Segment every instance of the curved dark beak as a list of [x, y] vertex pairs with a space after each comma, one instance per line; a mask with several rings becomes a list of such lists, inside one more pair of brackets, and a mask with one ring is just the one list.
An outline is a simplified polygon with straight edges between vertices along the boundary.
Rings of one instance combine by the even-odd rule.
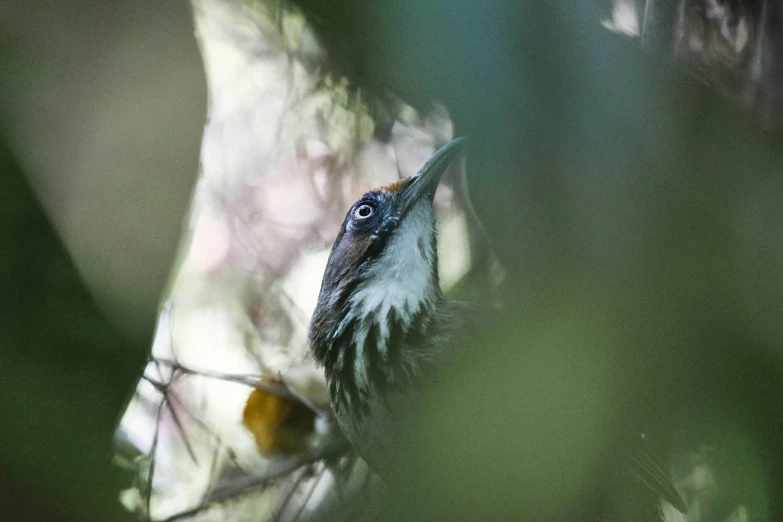
[[413, 176], [405, 188], [401, 198], [400, 217], [404, 216], [421, 198], [426, 197], [432, 201], [442, 176], [455, 158], [460, 154], [467, 140], [465, 137], [454, 139], [442, 147], [426, 162], [417, 175]]

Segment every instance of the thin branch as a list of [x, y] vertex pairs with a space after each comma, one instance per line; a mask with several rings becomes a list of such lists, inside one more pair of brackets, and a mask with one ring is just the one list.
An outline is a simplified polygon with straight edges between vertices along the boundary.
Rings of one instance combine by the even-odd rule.
[[313, 484], [303, 500], [293, 522], [298, 522], [301, 516], [311, 499], [318, 485], [324, 476], [325, 472], [323, 470], [313, 479]]
[[160, 364], [167, 365], [185, 374], [191, 375], [195, 375], [227, 381], [245, 385], [265, 392], [302, 403], [304, 405], [320, 416], [324, 416], [327, 410], [318, 406], [307, 397], [291, 386], [283, 380], [275, 385], [269, 385], [259, 382], [263, 376], [229, 374], [225, 373], [191, 369], [179, 363], [179, 362], [166, 359], [156, 359]]
[[278, 521], [282, 520], [282, 516], [292, 499], [293, 495], [297, 492], [299, 487], [305, 478], [309, 476], [308, 470], [302, 469], [293, 483], [283, 500], [279, 504], [272, 518], [270, 519]]
[[201, 502], [202, 504], [208, 501], [209, 493], [210, 490], [217, 474], [218, 459], [222, 448], [222, 441], [218, 435], [214, 434], [215, 441], [209, 474], [209, 483], [204, 492]]
[[[166, 403], [176, 426], [179, 434], [183, 442], [190, 457], [194, 463], [198, 466], [199, 464], [194, 451], [190, 442], [186, 434], [183, 426], [180, 421], [179, 417], [171, 401], [167, 400]], [[171, 395], [167, 393], [166, 396], [168, 397]]]
[[156, 454], [159, 436], [161, 417], [165, 400], [165, 394], [164, 398], [159, 405], [157, 410], [155, 428], [152, 442], [150, 452], [149, 466], [147, 476], [147, 482], [145, 492], [145, 498], [146, 516], [147, 520], [151, 520], [151, 501], [156, 458]]
[[322, 460], [344, 454], [348, 449], [348, 444], [345, 440], [340, 442], [327, 445], [307, 457], [295, 460], [288, 464], [261, 476], [251, 477], [220, 489], [216, 490], [211, 501], [174, 515], [159, 522], [171, 522], [184, 519], [195, 515], [228, 500], [233, 499], [243, 494], [256, 489], [265, 487], [301, 468]]

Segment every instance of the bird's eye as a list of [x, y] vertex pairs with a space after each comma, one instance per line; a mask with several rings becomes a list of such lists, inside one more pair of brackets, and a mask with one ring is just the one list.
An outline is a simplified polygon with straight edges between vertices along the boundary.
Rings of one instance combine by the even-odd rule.
[[375, 210], [373, 205], [369, 203], [363, 203], [356, 208], [353, 214], [354, 219], [359, 220], [363, 220], [368, 218], [374, 214]]

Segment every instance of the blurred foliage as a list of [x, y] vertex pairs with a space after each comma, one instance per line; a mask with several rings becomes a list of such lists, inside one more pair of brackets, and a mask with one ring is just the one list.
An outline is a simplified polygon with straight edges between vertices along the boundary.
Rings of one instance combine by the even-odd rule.
[[[470, 137], [467, 170], [472, 200], [508, 276], [503, 287], [507, 313], [434, 395], [430, 406], [411, 418], [410, 440], [400, 441], [401, 471], [410, 477], [408, 495], [394, 499], [389, 516], [463, 519], [516, 517], [539, 520], [570, 520], [595, 508], [605, 493], [603, 457], [623, 435], [645, 433], [657, 454], [667, 456], [676, 481], [696, 509], [690, 520], [727, 520], [740, 504], [754, 520], [783, 520], [783, 367], [783, 276], [782, 154], [779, 131], [763, 129], [755, 115], [731, 106], [664, 56], [644, 53], [636, 41], [602, 30], [606, 3], [542, 2], [423, 2], [339, 0], [329, 2], [297, 1], [335, 61], [334, 69], [370, 91], [390, 90], [425, 114], [434, 98], [447, 107], [457, 134]], [[47, 148], [47, 140], [60, 136], [58, 99], [26, 87], [55, 78], [80, 95], [51, 54], [49, 65], [21, 83], [19, 106], [45, 107], [32, 127], [4, 104], [2, 135], [14, 153], [3, 150], [1, 263], [4, 303], [0, 366], [4, 369], [0, 479], [15, 501], [1, 505], [6, 519], [122, 520], [115, 498], [121, 484], [107, 464], [113, 421], [140, 367], [144, 346], [125, 342], [103, 318], [21, 176], [43, 170], [56, 181], [60, 159], [72, 167], [70, 146]], [[171, 214], [167, 217], [168, 235], [160, 236], [144, 298], [113, 316], [122, 324], [125, 310], [137, 339], [149, 338], [149, 322], [173, 248]], [[189, 189], [186, 160], [169, 166], [181, 176], [174, 180], [165, 168], [144, 173], [168, 183], [182, 210]], [[714, 54], [682, 57], [677, 57], [709, 74], [727, 61]], [[121, 227], [135, 215], [156, 216], [143, 202], [114, 195], [131, 212], [113, 222]], [[342, 115], [366, 108], [343, 83], [328, 84], [343, 94]], [[88, 282], [91, 268], [125, 258], [115, 242], [110, 256], [78, 265]], [[286, 44], [317, 65], [320, 56], [306, 37]], [[118, 66], [116, 82], [134, 76], [143, 95], [148, 84], [144, 71]], [[75, 222], [96, 224], [116, 214], [110, 203]], [[772, 108], [776, 82], [750, 97]], [[142, 132], [117, 141], [141, 140], [136, 154], [159, 140]], [[375, 113], [374, 138], [385, 141], [391, 130]], [[146, 55], [145, 47], [129, 36], [115, 45]], [[119, 9], [106, 19], [136, 18], [140, 11]], [[751, 75], [754, 63], [740, 52], [739, 70]], [[117, 148], [79, 149], [111, 158]], [[756, 36], [770, 17], [746, 24]], [[108, 235], [85, 235], [98, 250]], [[58, 228], [78, 264], [72, 236]], [[157, 236], [157, 227], [137, 229], [138, 237]], [[58, 220], [45, 196], [39, 195], [55, 224]], [[725, 69], [710, 81], [725, 86]], [[104, 86], [99, 76], [90, 83], [99, 92]], [[148, 268], [144, 254], [130, 260]], [[54, 16], [46, 27], [59, 35]], [[47, 193], [61, 196], [67, 183]], [[118, 237], [132, 247], [134, 235]], [[659, 7], [677, 2], [647, 2]], [[100, 179], [102, 169], [87, 170]], [[109, 168], [105, 179], [118, 179]]]
[[0, 292], [3, 296], [0, 315], [0, 393], [3, 397], [0, 408], [0, 482], [5, 498], [0, 505], [0, 520], [123, 520], [129, 518], [118, 508], [116, 493], [123, 477], [108, 465], [111, 455], [111, 438], [119, 409], [127, 399], [128, 386], [139, 370], [143, 347], [129, 343], [108, 322], [87, 291], [61, 241], [57, 238], [7, 148], [0, 143], [0, 223]]
[[206, 94], [204, 74], [193, 32], [190, 8], [186, 2], [72, 0], [50, 4], [12, 0], [4, 3], [0, 20], [0, 132], [93, 295], [118, 330], [138, 343], [148, 343], [161, 291], [170, 273], [173, 255], [198, 169], [198, 155], [205, 116]]
[[169, 271], [196, 171], [205, 109], [204, 77], [186, 2], [110, 2], [79, 0], [51, 3], [4, 1], [0, 16], [0, 285], [3, 311], [0, 315], [0, 393], [0, 479], [3, 495], [0, 511], [1, 520], [124, 520], [130, 518], [117, 502], [117, 492], [129, 480], [111, 465], [113, 433], [120, 413], [143, 367], [160, 296]]

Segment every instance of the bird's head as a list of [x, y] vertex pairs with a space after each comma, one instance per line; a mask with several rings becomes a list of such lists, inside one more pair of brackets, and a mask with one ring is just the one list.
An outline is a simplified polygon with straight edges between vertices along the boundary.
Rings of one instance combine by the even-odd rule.
[[389, 327], [382, 324], [391, 312], [400, 320], [409, 321], [424, 306], [431, 306], [440, 295], [437, 267], [437, 252], [433, 198], [442, 175], [464, 146], [465, 138], [458, 138], [450, 142], [437, 151], [416, 175], [368, 192], [354, 203], [346, 215], [331, 252], [323, 278], [319, 299], [310, 325], [309, 340], [316, 360], [322, 363], [328, 349], [352, 320], [359, 319], [370, 325], [374, 319], [381, 325], [381, 330]]

